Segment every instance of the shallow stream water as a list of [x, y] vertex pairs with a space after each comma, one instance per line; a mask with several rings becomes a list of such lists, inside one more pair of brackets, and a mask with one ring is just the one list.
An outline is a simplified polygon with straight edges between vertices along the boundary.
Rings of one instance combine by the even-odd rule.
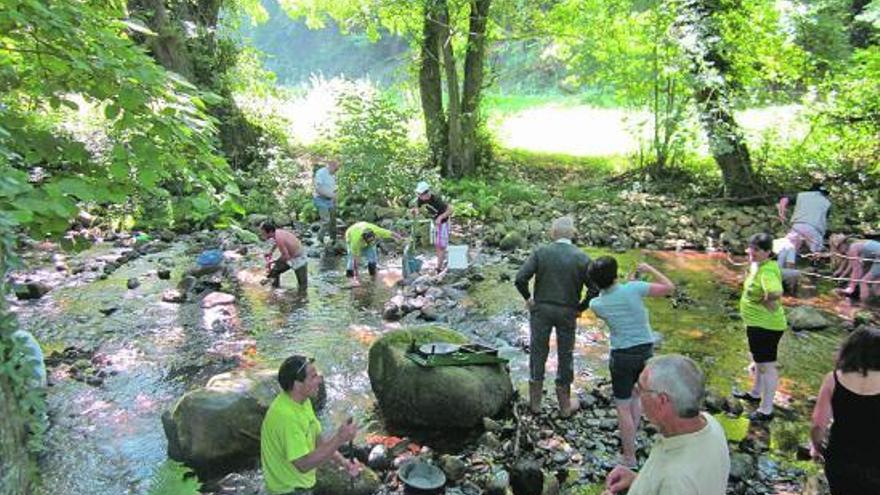
[[[367, 353], [372, 340], [400, 324], [381, 321], [382, 306], [395, 293], [400, 275], [400, 259], [386, 257], [377, 279], [352, 289], [341, 271], [341, 259], [326, 261], [310, 258], [308, 294], [298, 294], [293, 275], [285, 275], [281, 289], [271, 290], [259, 284], [262, 274], [260, 256], [254, 253], [236, 261], [236, 313], [223, 315], [225, 325], [213, 324], [211, 311], [203, 312], [196, 303], [174, 304], [161, 302], [162, 291], [173, 287], [194, 257], [181, 242], [163, 252], [143, 256], [123, 265], [104, 280], [97, 279], [98, 270], [74, 277], [62, 278], [51, 268], [31, 267], [36, 277], [54, 278], [59, 285], [39, 301], [12, 303], [23, 327], [36, 335], [48, 353], [74, 345], [104, 356], [110, 374], [99, 388], [69, 379], [57, 367], [48, 393], [52, 426], [47, 435], [47, 451], [39, 463], [45, 493], [77, 495], [149, 493], [154, 472], [166, 461], [166, 442], [159, 417], [187, 390], [204, 384], [213, 374], [243, 366], [275, 366], [288, 355], [298, 353], [314, 356], [327, 385], [328, 405], [322, 419], [328, 427], [353, 414], [369, 432], [385, 432], [375, 412], [367, 371]], [[704, 367], [712, 389], [722, 395], [747, 384], [748, 355], [742, 324], [728, 315], [736, 310], [740, 269], [711, 254], [633, 251], [617, 255], [623, 272], [631, 270], [638, 261], [648, 261], [667, 274], [683, 289], [676, 298], [649, 301], [652, 325], [661, 338], [659, 353], [680, 352], [692, 356]], [[522, 389], [527, 379], [527, 354], [521, 349], [528, 340], [527, 314], [511, 280], [517, 266], [490, 254], [475, 256], [485, 280], [476, 283], [455, 310], [468, 316], [452, 326], [480, 342], [498, 347], [510, 361], [515, 386]], [[801, 334], [787, 332], [781, 343], [781, 382], [778, 403], [814, 395], [823, 374], [832, 368], [832, 353], [845, 333], [841, 329]], [[585, 389], [596, 376], [607, 376], [608, 340], [602, 326], [588, 311], [580, 318], [575, 355], [576, 386]], [[101, 245], [70, 256], [69, 262], [100, 268], [100, 260], [116, 258], [120, 250]], [[834, 296], [824, 295], [797, 303], [820, 305], [847, 315], [853, 309]], [[802, 418], [787, 429], [804, 439], [806, 425]], [[161, 265], [172, 269], [171, 280], [158, 280], [155, 270]], [[136, 276], [142, 284], [134, 290], [126, 289], [126, 280]], [[548, 378], [555, 373], [555, 351], [551, 349]], [[108, 317], [100, 312], [115, 307]], [[594, 256], [605, 253], [588, 250]]]

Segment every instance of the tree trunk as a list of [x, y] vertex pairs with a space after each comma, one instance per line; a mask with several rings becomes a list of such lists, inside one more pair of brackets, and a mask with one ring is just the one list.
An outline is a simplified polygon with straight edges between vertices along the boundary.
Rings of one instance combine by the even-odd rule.
[[874, 40], [874, 35], [876, 31], [872, 23], [856, 19], [858, 16], [864, 13], [865, 9], [873, 0], [853, 0], [850, 7], [850, 23], [849, 27], [850, 33], [850, 44], [856, 48], [866, 48], [872, 44]]
[[438, 22], [439, 14], [440, 0], [426, 0], [424, 10], [423, 31], [419, 72], [419, 88], [429, 150], [431, 165], [445, 173], [447, 137], [446, 124], [443, 111], [443, 101], [439, 51], [441, 36], [440, 26]]
[[462, 115], [462, 142], [461, 175], [469, 175], [475, 172], [478, 165], [478, 148], [480, 144], [476, 132], [480, 121], [479, 108], [483, 82], [485, 51], [485, 34], [491, 0], [470, 0], [470, 17], [461, 109]]
[[720, 43], [721, 35], [712, 18], [723, 7], [711, 0], [685, 0], [677, 25], [683, 32], [679, 38], [685, 51], [690, 59], [695, 99], [702, 124], [707, 134], [712, 154], [722, 173], [726, 196], [743, 197], [756, 194], [757, 182], [752, 169], [750, 155], [741, 129], [735, 120], [730, 98], [731, 90], [727, 79], [729, 63], [722, 53]]
[[158, 36], [138, 38], [150, 51], [154, 59], [165, 68], [191, 80], [194, 74], [189, 52], [186, 47], [186, 41], [183, 37], [183, 33], [178, 23], [170, 19], [165, 4], [165, 0], [130, 0], [128, 4], [129, 11], [141, 15], [147, 22], [148, 27]]
[[444, 175], [450, 177], [460, 177], [462, 173], [462, 137], [459, 82], [453, 44], [452, 33], [449, 23], [448, 4], [446, 0], [438, 0], [441, 4], [439, 21], [442, 34], [441, 38], [443, 62], [445, 70], [447, 93], [447, 115], [448, 130], [447, 143], [447, 159], [445, 165]]
[[27, 435], [21, 413], [18, 409], [18, 401], [13, 395], [11, 386], [6, 376], [0, 373], [0, 493], [14, 495], [25, 495], [31, 493], [31, 482], [32, 476], [31, 463], [26, 444]]

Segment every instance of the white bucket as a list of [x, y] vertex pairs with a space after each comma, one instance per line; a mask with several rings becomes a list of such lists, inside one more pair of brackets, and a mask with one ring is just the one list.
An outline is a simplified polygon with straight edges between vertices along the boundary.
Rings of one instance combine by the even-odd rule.
[[468, 249], [468, 245], [448, 245], [448, 269], [466, 269], [468, 266], [468, 260], [467, 255]]

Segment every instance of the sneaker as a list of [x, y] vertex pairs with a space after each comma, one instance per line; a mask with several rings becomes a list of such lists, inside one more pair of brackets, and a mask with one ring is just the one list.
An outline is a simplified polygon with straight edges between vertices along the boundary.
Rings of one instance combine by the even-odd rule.
[[732, 395], [733, 397], [744, 400], [749, 402], [756, 403], [760, 402], [760, 397], [755, 397], [750, 394], [752, 393], [741, 391], [734, 391]]
[[772, 412], [768, 414], [757, 410], [748, 415], [749, 420], [753, 422], [764, 422], [772, 420], [774, 416]]

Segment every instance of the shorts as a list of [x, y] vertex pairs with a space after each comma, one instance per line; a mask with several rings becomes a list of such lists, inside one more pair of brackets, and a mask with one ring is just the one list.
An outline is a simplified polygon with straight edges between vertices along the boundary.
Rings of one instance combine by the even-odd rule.
[[759, 327], [749, 326], [746, 329], [750, 352], [755, 363], [764, 363], [777, 361], [778, 344], [784, 332], [777, 330], [770, 330]]
[[432, 221], [431, 226], [431, 239], [435, 247], [444, 249], [448, 247], [449, 237], [450, 221], [448, 220], [442, 222], [439, 228]]
[[633, 388], [645, 366], [647, 360], [653, 356], [653, 343], [647, 343], [621, 349], [611, 349], [609, 364], [611, 375], [613, 396], [617, 401], [629, 400], [632, 396]]

